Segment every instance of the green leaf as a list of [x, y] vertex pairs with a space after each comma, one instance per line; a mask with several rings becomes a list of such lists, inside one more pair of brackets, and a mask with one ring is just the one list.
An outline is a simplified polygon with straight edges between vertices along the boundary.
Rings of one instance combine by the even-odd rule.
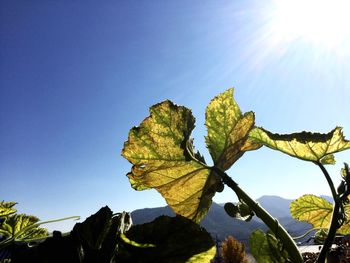
[[281, 135], [279, 134], [274, 134], [262, 128], [256, 128], [251, 131], [250, 138], [255, 141], [261, 143], [270, 148], [281, 151], [291, 156], [304, 160], [317, 162], [321, 162], [324, 164], [331, 164], [335, 163], [334, 158], [332, 154], [345, 150], [350, 149], [350, 141], [345, 139], [342, 132], [342, 128], [338, 127], [326, 134], [305, 132]]
[[[157, 218], [152, 222], [140, 225], [134, 225], [125, 235], [128, 239], [133, 241], [133, 244], [125, 243], [123, 249], [120, 249], [121, 254], [117, 258], [120, 262], [131, 263], [151, 263], [155, 262], [164, 263], [207, 263], [214, 258], [216, 251], [215, 244], [208, 232], [190, 220], [180, 216], [172, 217], [162, 216]], [[139, 246], [136, 244], [149, 244], [146, 246]]]
[[284, 250], [281, 242], [279, 242], [273, 234], [269, 233], [265, 233], [261, 230], [255, 230], [250, 236], [249, 240], [250, 250], [255, 259], [260, 263], [281, 263], [288, 262], [288, 253]]
[[[323, 198], [313, 195], [308, 194], [301, 197], [291, 202], [290, 208], [290, 212], [293, 218], [300, 221], [304, 221], [310, 224], [315, 228], [324, 228], [328, 229], [330, 225], [333, 209], [333, 205], [329, 202]], [[350, 221], [348, 217], [344, 223], [337, 231], [337, 233], [342, 234], [350, 234]], [[348, 215], [350, 214], [350, 203], [344, 206], [345, 213]]]
[[1, 203], [0, 201], [0, 218], [3, 217], [7, 216], [16, 212], [17, 210], [14, 208], [13, 207], [18, 203], [14, 202], [6, 202], [2, 201]]
[[308, 194], [301, 197], [291, 202], [290, 207], [290, 212], [293, 218], [300, 221], [304, 221], [310, 224], [315, 228], [328, 228], [330, 225], [332, 212], [333, 210], [333, 205], [329, 202], [323, 198], [314, 195]]
[[190, 136], [195, 120], [190, 110], [184, 107], [175, 105], [168, 100], [150, 107], [150, 115], [137, 127], [132, 128], [129, 133], [128, 141], [125, 142], [122, 156], [129, 160], [133, 165], [131, 172], [127, 174], [130, 180], [132, 187], [138, 190], [143, 190], [151, 188], [155, 188], [165, 199], [174, 212], [185, 217], [198, 222], [204, 217], [210, 206], [216, 190], [220, 183], [219, 177], [214, 173], [203, 163], [204, 159], [199, 160], [200, 154], [195, 154]]
[[248, 112], [243, 115], [233, 97], [233, 90], [232, 88], [217, 96], [211, 101], [206, 110], [206, 126], [209, 134], [206, 137], [206, 143], [215, 165], [221, 169], [226, 170], [230, 168], [244, 153], [246, 151], [258, 149], [261, 145], [250, 140], [248, 136], [250, 131], [254, 126], [254, 121], [255, 117], [253, 112]]
[[322, 158], [321, 159], [320, 161], [321, 163], [326, 165], [327, 164], [333, 164], [333, 166], [336, 162], [336, 161], [333, 154], [329, 154], [327, 155]]
[[0, 234], [4, 235], [7, 238], [13, 238], [17, 241], [24, 241], [34, 239], [44, 238], [48, 236], [48, 231], [43, 228], [39, 228], [36, 224], [39, 220], [37, 217], [23, 214], [16, 214], [7, 217], [4, 222], [0, 226]]

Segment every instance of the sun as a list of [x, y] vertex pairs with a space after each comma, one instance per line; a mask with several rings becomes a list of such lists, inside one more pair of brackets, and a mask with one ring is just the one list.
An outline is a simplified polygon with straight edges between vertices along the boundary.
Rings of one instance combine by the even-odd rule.
[[350, 53], [350, 0], [275, 0], [271, 17], [271, 26], [276, 38], [277, 36], [282, 41], [304, 41], [314, 45], [320, 46], [325, 48], [342, 50]]

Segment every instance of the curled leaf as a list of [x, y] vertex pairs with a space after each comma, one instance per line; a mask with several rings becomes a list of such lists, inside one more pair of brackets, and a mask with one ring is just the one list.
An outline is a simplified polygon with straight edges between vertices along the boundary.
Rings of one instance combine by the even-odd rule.
[[254, 126], [254, 121], [255, 117], [253, 112], [249, 112], [242, 114], [237, 103], [235, 101], [233, 97], [233, 89], [231, 88], [215, 97], [208, 106], [206, 110], [206, 126], [209, 134], [206, 137], [206, 143], [215, 165], [221, 169], [226, 170], [230, 168], [244, 153], [245, 151], [254, 150], [260, 147], [260, 144], [252, 141], [248, 138], [249, 133]]
[[153, 188], [160, 192], [174, 212], [185, 217], [198, 222], [205, 216], [211, 204], [214, 195], [220, 183], [220, 178], [214, 173], [204, 164], [204, 159], [199, 154], [195, 154], [190, 136], [193, 129], [195, 120], [190, 110], [184, 107], [175, 105], [170, 101], [165, 101], [151, 107], [149, 116], [137, 127], [132, 128], [129, 133], [128, 141], [125, 142], [122, 156], [129, 160], [133, 165], [131, 172], [127, 174], [133, 188], [137, 190], [143, 190]]
[[342, 128], [338, 127], [326, 134], [305, 132], [288, 134], [281, 135], [272, 133], [262, 128], [255, 128], [251, 131], [250, 136], [251, 139], [273, 149], [280, 151], [297, 158], [308, 161], [320, 162], [324, 164], [334, 164], [335, 162], [332, 154], [345, 150], [350, 149], [350, 141], [346, 140], [342, 132]]

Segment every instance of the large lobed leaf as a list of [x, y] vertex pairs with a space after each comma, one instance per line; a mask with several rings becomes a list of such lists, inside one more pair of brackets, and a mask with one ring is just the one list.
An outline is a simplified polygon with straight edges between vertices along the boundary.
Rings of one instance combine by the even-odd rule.
[[48, 231], [35, 225], [39, 220], [37, 217], [23, 214], [16, 214], [7, 217], [4, 222], [0, 226], [0, 234], [8, 238], [15, 238], [16, 241], [21, 240], [19, 241], [24, 241], [34, 239], [44, 238], [48, 236]]
[[206, 126], [209, 134], [206, 137], [206, 143], [215, 165], [216, 166], [224, 170], [228, 169], [243, 155], [245, 151], [254, 150], [260, 147], [261, 145], [249, 139], [249, 132], [253, 129], [255, 117], [253, 112], [249, 112], [242, 114], [237, 103], [235, 101], [233, 97], [233, 87], [215, 97], [208, 106], [206, 110]]
[[211, 200], [220, 181], [217, 175], [211, 172], [210, 169], [199, 160], [199, 155], [194, 155], [190, 135], [194, 127], [195, 120], [190, 110], [184, 107], [175, 105], [170, 101], [165, 101], [151, 107], [149, 116], [137, 127], [132, 128], [129, 133], [128, 139], [125, 143], [121, 155], [133, 164], [132, 170], [127, 174], [133, 188], [137, 190], [141, 190], [153, 188], [160, 192], [174, 212], [185, 217], [198, 222], [205, 216], [211, 204]]
[[262, 128], [256, 128], [251, 131], [250, 136], [251, 139], [273, 149], [278, 150], [297, 158], [309, 161], [320, 162], [327, 164], [334, 164], [335, 162], [332, 154], [338, 152], [345, 150], [350, 149], [350, 141], [345, 139], [342, 132], [342, 128], [338, 127], [326, 134], [305, 132], [281, 135], [272, 133]]
[[[290, 206], [290, 211], [293, 218], [300, 221], [304, 221], [311, 224], [315, 228], [329, 228], [331, 220], [333, 209], [333, 205], [329, 202], [323, 198], [313, 195], [308, 194], [301, 197], [292, 202]], [[337, 233], [342, 234], [350, 234], [350, 221], [346, 220], [342, 226], [342, 227], [337, 230]], [[344, 207], [347, 215], [350, 213], [350, 205], [345, 205]]]

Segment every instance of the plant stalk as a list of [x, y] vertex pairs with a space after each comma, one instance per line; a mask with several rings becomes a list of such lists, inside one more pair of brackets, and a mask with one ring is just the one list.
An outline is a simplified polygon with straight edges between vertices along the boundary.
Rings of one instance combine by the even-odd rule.
[[318, 258], [316, 262], [321, 263], [325, 262], [328, 253], [332, 245], [337, 230], [340, 226], [339, 225], [339, 219], [340, 210], [342, 205], [341, 201], [342, 202], [338, 196], [336, 191], [332, 180], [328, 172], [325, 168], [320, 162], [316, 162], [316, 163], [320, 168], [325, 176], [331, 190], [334, 202], [334, 203], [331, 222], [327, 237], [321, 250]]
[[274, 233], [277, 238], [281, 240], [293, 263], [304, 263], [303, 259], [293, 239], [284, 228], [284, 227], [279, 224], [278, 220], [273, 217], [262, 207], [240, 188], [236, 182], [232, 180], [232, 178], [222, 171], [216, 167], [213, 167], [214, 171], [221, 176], [223, 182], [235, 192], [239, 198], [243, 200], [254, 212], [270, 229]]

